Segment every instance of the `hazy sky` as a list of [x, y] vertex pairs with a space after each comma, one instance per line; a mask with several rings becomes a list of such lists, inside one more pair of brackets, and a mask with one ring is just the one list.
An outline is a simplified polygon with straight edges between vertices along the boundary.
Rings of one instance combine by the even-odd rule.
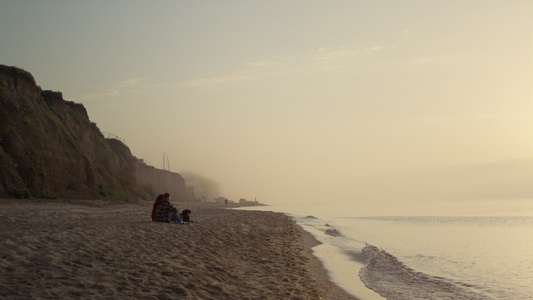
[[533, 197], [533, 1], [494, 0], [319, 1], [13, 1], [0, 3], [0, 63], [19, 67], [31, 72], [41, 87], [62, 92], [65, 99], [82, 103], [102, 132], [110, 132], [124, 139], [134, 155], [159, 168], [163, 168], [163, 152], [168, 155], [171, 171], [191, 171], [219, 182], [224, 196], [236, 200], [242, 197], [268, 203], [314, 201], [347, 201], [366, 198], [455, 197]]

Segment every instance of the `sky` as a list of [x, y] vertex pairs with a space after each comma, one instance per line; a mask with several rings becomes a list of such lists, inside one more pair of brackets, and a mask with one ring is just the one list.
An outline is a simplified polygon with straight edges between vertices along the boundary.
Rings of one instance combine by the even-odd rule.
[[0, 64], [16, 66], [32, 73], [41, 89], [63, 92], [64, 99], [83, 104], [101, 131], [121, 137], [134, 155], [157, 168], [169, 168], [172, 172], [190, 171], [218, 182], [223, 196], [235, 200], [242, 198], [268, 203], [348, 202], [364, 199], [385, 200], [451, 198], [533, 198], [533, 56], [533, 1], [465, 0], [346, 1], [231, 1], [66, 1], [5, 1], [0, 3]]

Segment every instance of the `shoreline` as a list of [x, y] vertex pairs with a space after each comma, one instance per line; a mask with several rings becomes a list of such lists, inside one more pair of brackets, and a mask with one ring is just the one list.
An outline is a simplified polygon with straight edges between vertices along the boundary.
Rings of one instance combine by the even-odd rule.
[[334, 296], [337, 298], [325, 298], [328, 299], [345, 299], [358, 300], [358, 298], [352, 295], [343, 289], [338, 285], [332, 281], [329, 275], [327, 270], [319, 258], [314, 255], [312, 248], [317, 245], [322, 244], [312, 234], [306, 231], [300, 225], [296, 224], [296, 225], [300, 232], [304, 246], [304, 253], [309, 259], [309, 267], [311, 271], [316, 277], [319, 282], [323, 285], [323, 289], [328, 290], [334, 291], [337, 296]]
[[13, 298], [80, 298], [111, 298], [138, 297], [150, 299], [222, 299], [245, 298], [338, 299], [355, 299], [331, 281], [321, 262], [312, 253], [312, 248], [318, 241], [286, 215], [279, 213], [227, 209], [203, 203], [173, 203], [181, 210], [187, 208], [193, 211], [190, 225], [151, 222], [150, 216], [152, 201], [128, 203], [99, 200], [74, 200], [0, 199], [0, 234], [3, 242], [0, 246], [0, 297]]

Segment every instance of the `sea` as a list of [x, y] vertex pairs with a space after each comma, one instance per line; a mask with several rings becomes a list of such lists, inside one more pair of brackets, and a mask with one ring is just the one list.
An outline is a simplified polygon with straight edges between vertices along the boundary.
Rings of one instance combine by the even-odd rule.
[[533, 199], [517, 200], [405, 201], [354, 201], [350, 203], [284, 204], [244, 208], [251, 210], [264, 210], [284, 213], [290, 216], [305, 230], [312, 234], [321, 244], [313, 247], [313, 253], [322, 261], [332, 281], [349, 293], [362, 300], [373, 299], [533, 299]]

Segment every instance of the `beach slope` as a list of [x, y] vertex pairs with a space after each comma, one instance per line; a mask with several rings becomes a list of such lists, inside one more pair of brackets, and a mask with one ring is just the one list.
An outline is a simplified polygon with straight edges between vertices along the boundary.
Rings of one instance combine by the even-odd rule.
[[289, 217], [278, 213], [222, 209], [204, 204], [191, 203], [184, 205], [176, 203], [180, 209], [188, 208], [192, 210], [190, 225], [151, 222], [150, 218], [151, 202], [123, 203], [112, 203], [100, 201], [68, 201], [0, 200], [0, 231], [2, 242], [0, 246], [0, 298], [132, 298], [155, 299], [354, 299], [329, 282], [319, 262], [310, 254], [309, 246], [312, 241]]

